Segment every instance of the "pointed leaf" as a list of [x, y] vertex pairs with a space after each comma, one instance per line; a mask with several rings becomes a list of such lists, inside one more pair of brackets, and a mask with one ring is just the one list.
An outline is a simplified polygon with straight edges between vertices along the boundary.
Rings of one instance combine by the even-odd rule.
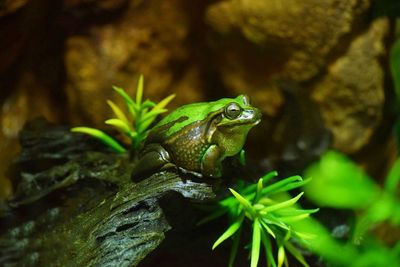
[[139, 77], [137, 88], [136, 97], [136, 104], [140, 106], [142, 101], [143, 93], [143, 82], [144, 84], [143, 79], [144, 81], [142, 73]]
[[152, 120], [147, 124], [151, 124], [156, 117], [161, 114], [169, 110], [165, 109], [159, 109], [157, 110], [152, 110], [148, 112], [143, 113], [144, 115], [142, 116], [141, 123], [148, 122], [146, 121]]
[[255, 213], [253, 208], [250, 202], [234, 190], [230, 188], [229, 189], [234, 196], [242, 205], [247, 212], [251, 214], [250, 215], [254, 217]]
[[268, 173], [263, 176], [262, 178], [264, 182], [265, 183], [266, 183], [278, 175], [278, 172], [276, 171], [272, 171]]
[[263, 179], [261, 177], [258, 181], [257, 186], [256, 195], [253, 201], [253, 203], [257, 203], [258, 201], [262, 196], [263, 183]]
[[290, 242], [286, 242], [285, 245], [286, 249], [295, 257], [297, 261], [301, 263], [304, 267], [309, 267], [308, 263], [305, 260], [303, 256]]
[[276, 238], [275, 234], [265, 221], [261, 220], [260, 222], [263, 227], [267, 232], [268, 233], [275, 239], [276, 239]]
[[315, 208], [317, 209], [287, 209], [276, 211], [276, 214], [283, 217], [284, 216], [294, 216], [304, 214], [310, 214], [315, 213], [319, 211], [319, 208]]
[[129, 124], [129, 121], [122, 110], [112, 101], [111, 100], [107, 100], [107, 104], [110, 106], [117, 118], [123, 121], [128, 124]]
[[109, 119], [105, 121], [105, 124], [114, 126], [116, 128], [123, 133], [128, 135], [129, 137], [129, 132], [130, 134], [131, 130], [128, 124], [125, 122], [119, 119]]
[[126, 103], [126, 104], [134, 106], [134, 102], [132, 98], [126, 93], [124, 89], [116, 86], [112, 86], [113, 89], [123, 98]]
[[126, 106], [127, 104], [128, 109], [132, 116], [134, 120], [136, 120], [138, 113], [138, 108], [131, 97], [124, 91], [124, 89], [114, 86], [113, 85], [113, 89], [124, 99]]
[[170, 101], [175, 97], [175, 94], [172, 94], [168, 96], [162, 100], [153, 107], [152, 111], [154, 110], [158, 110], [162, 109], [167, 106]]
[[278, 193], [290, 191], [290, 190], [301, 187], [305, 185], [311, 181], [311, 178], [308, 178], [308, 179], [300, 181], [294, 182], [292, 182], [283, 186], [278, 189], [274, 190], [273, 192], [269, 192], [269, 195], [277, 194]]
[[228, 228], [216, 241], [213, 245], [212, 248], [213, 251], [217, 246], [230, 237], [240, 228], [244, 218], [244, 215], [241, 216], [235, 220], [235, 222], [231, 224]]
[[288, 231], [289, 229], [289, 227], [279, 219], [278, 219], [274, 216], [272, 214], [268, 214], [261, 219], [268, 225], [275, 225]]
[[123, 153], [126, 152], [125, 148], [123, 147], [115, 140], [113, 138], [102, 131], [94, 128], [86, 127], [75, 127], [70, 130], [73, 132], [77, 132], [87, 134], [94, 137], [98, 139], [110, 147], [114, 150], [119, 153]]
[[280, 217], [280, 220], [285, 223], [288, 223], [297, 221], [302, 220], [310, 216], [308, 215], [310, 214], [299, 214], [301, 215], [291, 216]]
[[156, 104], [154, 102], [147, 99], [142, 103], [142, 109], [144, 110], [148, 108], [154, 107]]
[[297, 176], [292, 176], [284, 179], [269, 186], [263, 189], [263, 194], [266, 194], [277, 190], [284, 186], [293, 182], [299, 181], [303, 181], [303, 180], [300, 176], [296, 175]]
[[271, 206], [267, 206], [264, 210], [264, 211], [271, 212], [279, 209], [286, 208], [295, 204], [301, 197], [304, 193], [305, 192], [301, 192], [295, 197], [286, 201], [281, 202], [277, 204]]
[[258, 262], [259, 258], [260, 251], [261, 235], [261, 228], [257, 217], [254, 219], [253, 228], [252, 244], [251, 251], [251, 267], [257, 267]]
[[279, 246], [278, 251], [278, 262], [277, 266], [280, 267], [282, 266], [285, 260], [285, 251], [283, 246], [281, 246], [283, 245]]

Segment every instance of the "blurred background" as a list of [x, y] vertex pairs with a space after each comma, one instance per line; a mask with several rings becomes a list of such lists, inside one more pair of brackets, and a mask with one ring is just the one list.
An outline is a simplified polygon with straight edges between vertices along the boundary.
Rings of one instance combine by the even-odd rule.
[[247, 146], [250, 153], [268, 165], [285, 167], [300, 170], [329, 147], [350, 156], [373, 177], [382, 178], [396, 157], [396, 148], [392, 130], [398, 111], [393, 81], [390, 69], [390, 51], [396, 39], [396, 17], [400, 12], [400, 4], [395, 0], [306, 0], [302, 1], [260, 0], [193, 1], [179, 0], [162, 1], [158, 0], [0, 0], [0, 199], [5, 199], [13, 193], [6, 169], [19, 150], [18, 133], [28, 120], [41, 116], [54, 123], [74, 126], [81, 125], [101, 127], [111, 111], [105, 103], [106, 98], [120, 104], [120, 100], [111, 88], [112, 84], [123, 88], [133, 96], [138, 77], [142, 73], [145, 78], [145, 97], [157, 101], [172, 93], [178, 94], [169, 109], [195, 101], [209, 101], [224, 97], [231, 97], [244, 93], [250, 96], [254, 105], [260, 108], [265, 116], [263, 122], [252, 134]]

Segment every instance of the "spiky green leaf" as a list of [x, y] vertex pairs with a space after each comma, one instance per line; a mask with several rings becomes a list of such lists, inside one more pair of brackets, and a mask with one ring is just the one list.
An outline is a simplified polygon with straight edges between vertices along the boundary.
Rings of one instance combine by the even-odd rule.
[[259, 259], [260, 252], [261, 234], [261, 229], [260, 224], [258, 218], [256, 218], [254, 219], [253, 228], [252, 244], [251, 253], [251, 267], [257, 267], [257, 266]]
[[278, 252], [278, 262], [277, 266], [280, 267], [282, 266], [285, 260], [285, 251], [283, 245], [281, 245], [280, 247], [279, 245]]
[[98, 139], [108, 146], [114, 150], [119, 153], [123, 153], [126, 152], [126, 149], [120, 145], [117, 141], [107, 134], [100, 130], [94, 128], [86, 127], [75, 127], [70, 130], [73, 132], [75, 132], [87, 134]]
[[173, 98], [175, 98], [175, 94], [172, 94], [168, 96], [155, 105], [152, 110], [159, 110], [164, 109]]
[[116, 86], [112, 86], [113, 89], [123, 98], [126, 103], [126, 104], [134, 106], [134, 102], [132, 98], [126, 93], [124, 89]]
[[254, 208], [252, 206], [250, 202], [233, 189], [229, 188], [229, 189], [234, 196], [242, 205], [245, 210], [254, 218], [255, 214]]
[[277, 189], [272, 192], [266, 192], [270, 195], [279, 194], [277, 193], [285, 192], [304, 186], [311, 181], [311, 178], [308, 178], [308, 179], [300, 181], [294, 182], [292, 182], [283, 186], [278, 189]]
[[276, 235], [275, 234], [265, 221], [261, 220], [260, 222], [262, 226], [267, 232], [269, 234], [275, 239], [276, 239]]
[[124, 99], [125, 103], [127, 106], [130, 113], [134, 120], [138, 119], [137, 118], [138, 113], [139, 109], [138, 107], [133, 100], [123, 89], [116, 86], [113, 86], [113, 89]]
[[124, 113], [113, 101], [109, 100], [107, 100], [107, 104], [110, 106], [117, 118], [123, 121], [128, 124], [129, 124], [129, 121]]
[[276, 214], [283, 217], [284, 216], [295, 216], [305, 214], [310, 214], [315, 213], [319, 211], [319, 208], [315, 209], [288, 209], [278, 210], [277, 209]]
[[228, 228], [215, 242], [212, 247], [213, 250], [220, 244], [224, 241], [230, 237], [234, 234], [235, 234], [237, 230], [241, 227], [244, 217], [244, 215], [242, 215], [233, 222]]
[[137, 87], [136, 98], [136, 104], [140, 106], [142, 101], [143, 93], [143, 86], [144, 82], [143, 75], [140, 75], [139, 78]]
[[146, 109], [154, 107], [156, 104], [155, 102], [154, 104], [154, 102], [147, 99], [142, 103], [141, 108], [142, 106], [142, 110], [146, 110]]
[[297, 195], [297, 196], [286, 201], [284, 201], [274, 205], [265, 207], [264, 211], [270, 212], [281, 209], [289, 207], [295, 204], [301, 197], [304, 193], [305, 192], [302, 192]]
[[302, 177], [297, 175], [296, 176], [292, 176], [284, 179], [271, 185], [264, 188], [263, 190], [263, 194], [267, 194], [278, 190], [285, 186], [294, 182], [296, 182], [303, 181]]
[[263, 183], [263, 179], [261, 177], [258, 181], [257, 185], [256, 194], [255, 199], [254, 197], [253, 203], [257, 203], [258, 201], [262, 196]]
[[309, 267], [308, 263], [306, 261], [303, 256], [290, 242], [286, 242], [284, 246], [289, 252], [291, 254], [295, 257], [297, 261], [301, 263], [304, 267]]
[[278, 175], [278, 172], [276, 171], [272, 171], [266, 174], [262, 177], [264, 183], [266, 183], [270, 181], [270, 180]]
[[125, 134], [129, 135], [129, 133], [133, 130], [131, 130], [129, 125], [124, 121], [120, 119], [109, 119], [105, 121], [105, 124], [114, 126], [116, 128], [121, 132]]

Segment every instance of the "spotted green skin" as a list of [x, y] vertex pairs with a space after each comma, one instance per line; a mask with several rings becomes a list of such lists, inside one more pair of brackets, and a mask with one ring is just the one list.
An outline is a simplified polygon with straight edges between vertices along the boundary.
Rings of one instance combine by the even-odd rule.
[[[194, 174], [198, 176], [221, 177], [221, 162], [227, 157], [235, 155], [241, 151], [246, 139], [249, 130], [259, 122], [261, 117], [260, 111], [249, 104], [247, 96], [240, 95], [235, 98], [224, 98], [217, 101], [211, 102], [196, 103], [183, 106], [175, 110], [153, 127], [146, 140], [145, 147], [141, 153], [139, 161], [134, 170], [133, 177], [138, 176], [177, 166], [180, 170]], [[230, 103], [235, 103], [241, 107], [242, 112], [237, 118], [229, 119], [226, 115], [225, 109]]]

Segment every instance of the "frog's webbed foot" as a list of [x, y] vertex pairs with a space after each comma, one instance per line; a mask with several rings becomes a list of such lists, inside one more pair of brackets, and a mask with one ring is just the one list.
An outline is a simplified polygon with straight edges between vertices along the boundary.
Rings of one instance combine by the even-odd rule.
[[211, 145], [206, 151], [202, 159], [202, 161], [201, 170], [204, 175], [210, 177], [221, 177], [222, 175], [222, 163], [221, 165], [222, 157], [222, 152], [220, 148], [216, 145]]
[[170, 162], [170, 157], [168, 153], [161, 145], [157, 144], [148, 144], [142, 152], [140, 157], [133, 169], [131, 177], [133, 179], [150, 174], [163, 170], [176, 167], [176, 165]]

